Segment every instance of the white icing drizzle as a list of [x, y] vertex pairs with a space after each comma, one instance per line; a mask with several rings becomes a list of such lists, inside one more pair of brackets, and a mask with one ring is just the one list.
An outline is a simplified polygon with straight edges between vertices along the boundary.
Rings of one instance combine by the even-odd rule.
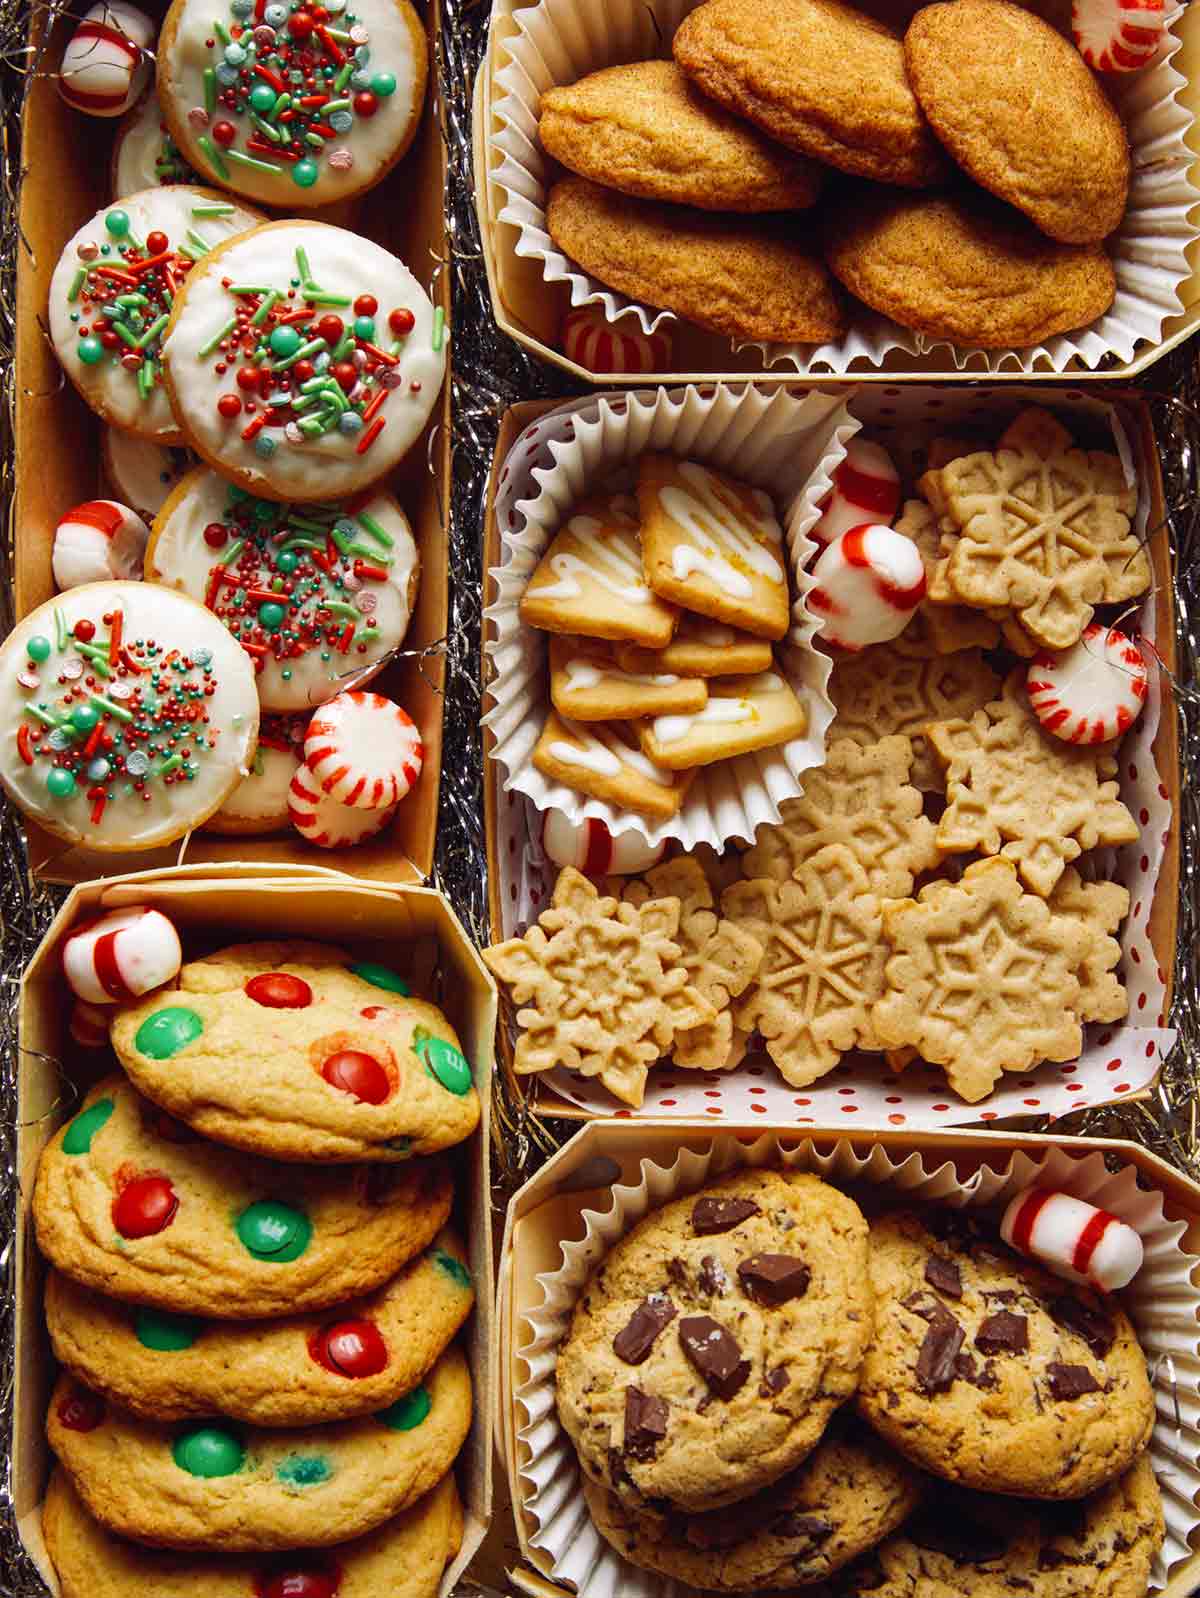
[[586, 558], [563, 550], [549, 559], [550, 570], [559, 578], [559, 582], [540, 585], [534, 591], [540, 599], [578, 598], [583, 590], [576, 574], [586, 576], [627, 604], [648, 604], [655, 598], [643, 579], [643, 568], [640, 551], [633, 537], [617, 532], [603, 539], [604, 523], [587, 516], [576, 516], [567, 523], [566, 530], [586, 552]]
[[[773, 514], [759, 521], [737, 514], [717, 495], [711, 475], [697, 463], [683, 462], [678, 470], [691, 491], [672, 484], [660, 490], [661, 507], [695, 542], [677, 542], [672, 552], [672, 567], [677, 580], [683, 580], [698, 570], [736, 597], [751, 598], [754, 585], [728, 558], [730, 553], [768, 582], [784, 584], [784, 569], [771, 551], [753, 534], [757, 532], [776, 545], [781, 544], [781, 532]], [[755, 494], [756, 505], [766, 497]], [[746, 521], [751, 521], [754, 532], [747, 530]]]
[[687, 738], [697, 726], [710, 726], [740, 723], [758, 718], [758, 710], [747, 698], [712, 698], [703, 709], [691, 714], [668, 715], [655, 718], [653, 722], [654, 737], [662, 745], [679, 742]]
[[743, 680], [740, 684], [741, 691], [748, 695], [782, 691], [787, 686], [783, 678], [774, 672], [763, 672]]
[[549, 746], [549, 753], [564, 764], [583, 767], [603, 775], [612, 776], [618, 775], [621, 768], [620, 760], [596, 740], [588, 738], [587, 747], [581, 748], [561, 740], [552, 741]]
[[689, 635], [698, 642], [710, 647], [731, 647], [736, 641], [736, 634], [734, 628], [714, 623], [707, 625], [692, 625], [688, 630]]
[[587, 729], [576, 722], [564, 721], [564, 725], [582, 747], [559, 740], [551, 741], [547, 751], [565, 764], [579, 766], [606, 776], [617, 776], [623, 765], [631, 768], [652, 782], [667, 788], [674, 786], [674, 775], [657, 766], [638, 749], [630, 747], [612, 729], [599, 725]]
[[679, 683], [679, 676], [672, 674], [651, 675], [625, 672], [615, 668], [602, 668], [590, 662], [581, 660], [570, 660], [565, 667], [568, 688], [573, 691], [594, 688], [607, 679], [622, 685], [635, 684], [641, 686], [667, 687]]

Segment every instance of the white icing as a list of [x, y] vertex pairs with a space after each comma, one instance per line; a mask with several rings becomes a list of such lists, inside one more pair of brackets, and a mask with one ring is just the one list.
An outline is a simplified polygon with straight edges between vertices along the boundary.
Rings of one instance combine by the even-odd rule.
[[579, 766], [605, 776], [617, 776], [623, 765], [632, 768], [651, 781], [668, 788], [674, 784], [674, 775], [657, 766], [638, 749], [631, 747], [620, 738], [613, 729], [600, 725], [589, 727], [563, 720], [565, 725], [579, 746], [560, 740], [552, 740], [547, 751], [565, 764]]
[[127, 113], [118, 128], [114, 144], [112, 181], [114, 200], [151, 188], [175, 181], [195, 181], [195, 174], [186, 171], [180, 178], [165, 178], [158, 172], [158, 163], [164, 156], [166, 136], [162, 113], [154, 87], [152, 84], [135, 107]]
[[603, 538], [604, 524], [596, 519], [581, 515], [571, 518], [565, 529], [587, 552], [586, 559], [564, 550], [550, 557], [549, 567], [560, 580], [556, 583], [540, 584], [534, 591], [539, 599], [578, 598], [583, 591], [579, 576], [587, 577], [628, 604], [649, 604], [655, 598], [643, 579], [643, 565], [640, 549], [634, 537], [618, 532]]
[[549, 746], [549, 753], [564, 764], [582, 767], [603, 775], [616, 776], [621, 768], [621, 760], [595, 740], [589, 740], [587, 747], [581, 748], [561, 740], [553, 740]]
[[611, 681], [622, 685], [657, 686], [664, 687], [676, 685], [680, 680], [677, 675], [669, 674], [651, 675], [625, 672], [615, 668], [600, 668], [590, 662], [579, 660], [570, 660], [565, 667], [568, 689], [572, 691], [595, 688], [605, 681]]
[[136, 510], [146, 521], [152, 521], [172, 491], [194, 460], [189, 452], [177, 446], [161, 445], [107, 425], [103, 432], [102, 453], [105, 473], [119, 498]]
[[752, 598], [754, 586], [744, 573], [731, 564], [730, 554], [765, 580], [779, 585], [785, 582], [784, 570], [776, 556], [756, 537], [756, 533], [779, 546], [783, 536], [768, 497], [757, 490], [753, 496], [763, 518], [746, 525], [751, 519], [744, 510], [736, 512], [717, 494], [711, 474], [694, 462], [683, 462], [678, 469], [688, 486], [687, 490], [672, 483], [660, 490], [659, 498], [664, 511], [694, 542], [677, 541], [672, 552], [672, 568], [677, 579], [682, 581], [697, 570], [738, 598]]
[[[763, 672], [740, 680], [739, 687], [743, 694], [750, 695], [782, 691], [788, 686], [782, 677], [774, 672]], [[714, 691], [719, 693], [719, 688]]]
[[[100, 246], [113, 243], [105, 228], [105, 216], [115, 208], [128, 214], [131, 233], [143, 246], [150, 232], [163, 231], [174, 248], [184, 242], [190, 228], [210, 247], [263, 221], [261, 215], [235, 202], [232, 214], [216, 217], [194, 217], [193, 205], [231, 204], [228, 196], [210, 190], [178, 185], [151, 189], [122, 198], [119, 206], [106, 206], [69, 240], [53, 273], [49, 296], [50, 333], [55, 350], [67, 373], [88, 403], [106, 419], [145, 438], [162, 442], [176, 441], [180, 435], [163, 384], [160, 379], [145, 401], [140, 397], [135, 374], [122, 366], [119, 352], [109, 353], [95, 366], [84, 365], [76, 352], [79, 341], [78, 325], [70, 317], [81, 308], [67, 298], [78, 270], [85, 264], [78, 255], [78, 245], [91, 243]], [[121, 258], [114, 248], [107, 257], [95, 257], [119, 267]]]
[[[227, 469], [243, 475], [259, 490], [279, 499], [336, 499], [386, 475], [417, 440], [438, 398], [445, 372], [446, 348], [433, 349], [434, 308], [424, 290], [401, 261], [367, 238], [320, 223], [287, 222], [260, 229], [230, 247], [211, 268], [202, 263], [190, 274], [184, 303], [164, 345], [163, 358], [171, 374], [184, 431]], [[264, 460], [241, 435], [247, 421], [245, 414], [228, 421], [217, 412], [218, 396], [234, 390], [232, 378], [215, 373], [216, 357], [198, 354], [229, 321], [235, 305], [220, 280], [285, 287], [296, 274], [296, 247], [307, 251], [314, 281], [351, 299], [368, 292], [377, 298], [379, 338], [387, 337], [387, 319], [392, 309], [407, 308], [416, 319], [393, 368], [401, 380], [379, 412], [386, 424], [366, 454], [355, 453], [359, 437], [334, 429], [296, 445], [281, 440], [273, 456]]]
[[756, 709], [746, 698], [711, 698], [702, 710], [689, 714], [668, 715], [654, 718], [653, 730], [656, 741], [664, 745], [679, 742], [687, 738], [699, 726], [710, 726], [741, 723], [753, 719], [758, 714]]
[[288, 818], [288, 793], [290, 784], [300, 762], [296, 754], [260, 744], [252, 763], [250, 773], [235, 789], [214, 819], [237, 824], [262, 824], [269, 820], [277, 823], [280, 828], [286, 826]]
[[702, 644], [712, 647], [731, 647], [736, 641], [736, 632], [732, 627], [716, 624], [701, 624], [689, 625], [687, 635]]

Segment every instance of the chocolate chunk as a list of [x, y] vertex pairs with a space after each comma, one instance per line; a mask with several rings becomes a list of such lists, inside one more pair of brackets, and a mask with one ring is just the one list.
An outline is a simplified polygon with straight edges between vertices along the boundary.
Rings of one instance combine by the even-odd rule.
[[962, 1299], [962, 1286], [960, 1266], [954, 1261], [933, 1253], [926, 1261], [924, 1272], [925, 1281], [934, 1289], [945, 1296], [957, 1300]]
[[975, 1337], [975, 1345], [986, 1355], [1027, 1352], [1028, 1348], [1028, 1322], [1026, 1317], [1004, 1310], [988, 1316], [982, 1323]]
[[1043, 1547], [1038, 1554], [1038, 1571], [1052, 1571], [1067, 1565], [1080, 1565], [1086, 1562], [1083, 1558], [1065, 1553], [1053, 1547]]
[[1104, 1358], [1115, 1342], [1116, 1328], [1112, 1319], [1098, 1306], [1089, 1304], [1071, 1295], [1062, 1295], [1051, 1300], [1047, 1307], [1050, 1315], [1057, 1324], [1081, 1337], [1096, 1357]]
[[965, 1515], [963, 1503], [951, 1496], [944, 1503], [936, 1503], [910, 1520], [905, 1527], [905, 1533], [918, 1547], [943, 1554], [957, 1564], [979, 1566], [1001, 1559], [1007, 1551], [1007, 1542], [997, 1531]]
[[759, 1254], [740, 1262], [736, 1270], [744, 1292], [759, 1304], [772, 1307], [778, 1307], [805, 1294], [811, 1280], [811, 1271], [803, 1261], [795, 1257], [781, 1254]]
[[935, 1318], [942, 1308], [937, 1301], [929, 1298], [920, 1291], [915, 1291], [900, 1301], [902, 1307], [928, 1321]]
[[632, 1484], [625, 1462], [625, 1457], [621, 1450], [611, 1446], [608, 1451], [608, 1464], [610, 1478], [614, 1487], [619, 1488], [623, 1485]]
[[668, 1405], [663, 1399], [648, 1394], [635, 1385], [629, 1385], [625, 1391], [624, 1451], [629, 1457], [643, 1462], [653, 1459], [658, 1443], [667, 1435]]
[[941, 1308], [939, 1315], [932, 1318], [919, 1352], [915, 1372], [918, 1389], [928, 1395], [949, 1390], [955, 1378], [955, 1362], [964, 1340], [963, 1328], [953, 1315]]
[[769, 1530], [771, 1535], [778, 1538], [797, 1541], [810, 1548], [819, 1546], [833, 1534], [834, 1528], [833, 1524], [820, 1515], [790, 1511], [771, 1524]]
[[715, 1320], [707, 1316], [693, 1316], [682, 1319], [679, 1326], [680, 1343], [686, 1356], [714, 1394], [727, 1400], [733, 1397], [744, 1384], [750, 1374], [750, 1362], [741, 1358], [741, 1349], [734, 1337]]
[[780, 1365], [766, 1375], [760, 1386], [760, 1395], [766, 1397], [775, 1396], [784, 1390], [789, 1385], [790, 1375], [788, 1365]]
[[1019, 1293], [1011, 1289], [985, 1289], [981, 1295], [990, 1302], [994, 1302], [1004, 1305], [1010, 1305], [1017, 1302], [1019, 1298]]
[[690, 1290], [690, 1279], [686, 1263], [681, 1257], [674, 1257], [667, 1262], [667, 1275], [670, 1282], [677, 1288], [685, 1293]]
[[723, 1263], [714, 1255], [705, 1255], [702, 1260], [698, 1280], [698, 1286], [701, 1294], [711, 1297], [725, 1296], [731, 1289], [731, 1282]]
[[747, 1199], [702, 1197], [696, 1203], [692, 1212], [692, 1222], [695, 1233], [702, 1236], [713, 1235], [727, 1232], [751, 1217], [761, 1213], [760, 1208], [755, 1202]]
[[1084, 1366], [1051, 1362], [1046, 1366], [1051, 1395], [1057, 1401], [1071, 1401], [1090, 1393], [1102, 1390], [1092, 1373]]
[[650, 1295], [635, 1311], [629, 1322], [613, 1339], [613, 1350], [623, 1362], [632, 1365], [641, 1364], [648, 1356], [659, 1334], [674, 1319], [678, 1312], [673, 1302], [664, 1293]]
[[998, 1384], [990, 1363], [980, 1366], [972, 1355], [964, 1351], [958, 1354], [955, 1361], [955, 1376], [982, 1390], [993, 1390]]

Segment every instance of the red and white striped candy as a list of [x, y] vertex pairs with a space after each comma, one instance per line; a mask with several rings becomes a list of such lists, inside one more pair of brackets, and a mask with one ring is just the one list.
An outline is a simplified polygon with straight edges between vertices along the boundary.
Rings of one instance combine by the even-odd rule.
[[614, 837], [602, 820], [590, 818], [575, 822], [558, 810], [550, 809], [544, 813], [542, 844], [544, 853], [559, 867], [574, 867], [592, 879], [636, 873], [656, 865], [665, 855], [667, 844], [652, 845], [631, 829]]
[[822, 516], [809, 534], [822, 548], [853, 527], [866, 523], [878, 525], [891, 524], [900, 506], [900, 476], [888, 453], [879, 445], [868, 440], [854, 438], [847, 444], [845, 457], [832, 472], [833, 488], [822, 503]]
[[825, 548], [812, 570], [814, 585], [806, 598], [810, 610], [821, 618], [819, 635], [825, 642], [849, 653], [899, 636], [926, 592], [926, 575], [920, 552], [910, 539], [886, 526], [862, 525], [846, 531]]
[[73, 1006], [67, 1028], [72, 1039], [83, 1048], [96, 1049], [106, 1047], [109, 1041], [109, 1012], [99, 1006], [77, 999]]
[[1075, 41], [1085, 61], [1096, 71], [1115, 72], [1137, 71], [1149, 64], [1162, 40], [1165, 27], [1163, 0], [1074, 0], [1072, 11], [1072, 29]]
[[1034, 657], [1028, 669], [1026, 682], [1032, 710], [1044, 729], [1064, 741], [1079, 744], [1102, 744], [1122, 735], [1142, 713], [1148, 688], [1148, 667], [1138, 645], [1117, 629], [1092, 623], [1074, 646], [1063, 652], [1042, 651]]
[[670, 334], [661, 331], [650, 334], [643, 333], [635, 317], [624, 318], [619, 326], [608, 321], [601, 306], [588, 305], [569, 311], [562, 326], [562, 348], [568, 358], [592, 372], [641, 374], [669, 370], [672, 354], [672, 340]]
[[1076, 1283], [1111, 1292], [1124, 1288], [1139, 1270], [1143, 1260], [1143, 1245], [1138, 1233], [1115, 1216], [1084, 1201], [1055, 1190], [1033, 1187], [1018, 1194], [1010, 1203], [1001, 1222], [1001, 1235], [1011, 1247], [1046, 1264], [1054, 1273]]
[[178, 933], [169, 919], [159, 911], [146, 907], [135, 907], [102, 916], [79, 927], [69, 935], [62, 948], [63, 971], [74, 994], [89, 1004], [103, 1006], [129, 1002], [171, 981], [178, 973], [183, 957]]
[[108, 117], [122, 115], [141, 96], [149, 77], [150, 61], [144, 52], [156, 36], [156, 26], [145, 14], [124, 0], [103, 0], [87, 12], [68, 43], [60, 66], [59, 91], [64, 100], [75, 108], [95, 116]]
[[61, 519], [55, 530], [52, 557], [53, 576], [59, 589], [64, 590], [87, 583], [114, 580], [141, 580], [144, 556], [150, 530], [140, 516], [123, 504], [109, 500], [94, 500], [76, 506]]
[[421, 773], [424, 750], [417, 728], [404, 710], [379, 694], [352, 689], [335, 696], [314, 713], [304, 741], [304, 759], [324, 794], [344, 805], [369, 811], [394, 806], [409, 793]]
[[291, 824], [306, 841], [323, 848], [338, 848], [352, 846], [380, 832], [394, 816], [397, 805], [385, 809], [367, 810], [344, 805], [323, 793], [308, 765], [302, 764], [296, 770], [289, 788], [288, 811]]

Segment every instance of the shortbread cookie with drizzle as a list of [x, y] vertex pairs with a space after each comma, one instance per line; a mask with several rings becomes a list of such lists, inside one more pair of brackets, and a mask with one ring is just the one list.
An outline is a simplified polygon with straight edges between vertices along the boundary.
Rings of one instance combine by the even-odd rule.
[[182, 481], [157, 516], [146, 559], [146, 579], [177, 589], [209, 607], [254, 659], [262, 709], [277, 712], [305, 711], [374, 676], [405, 637], [418, 585], [419, 557], [406, 516], [393, 496], [378, 492], [347, 503], [294, 506], [255, 497], [206, 468], [198, 468]]
[[103, 476], [112, 491], [112, 497], [134, 509], [147, 523], [151, 523], [185, 473], [195, 464], [192, 454], [181, 446], [160, 444], [134, 435], [109, 424], [104, 427], [101, 440], [101, 459]]
[[759, 749], [773, 747], [805, 735], [808, 724], [806, 708], [781, 672], [772, 670], [752, 677], [711, 679], [708, 684], [709, 696], [706, 705], [696, 713], [649, 715], [635, 724], [643, 753], [658, 766], [677, 771], [708, 765]]
[[532, 763], [543, 775], [571, 789], [656, 820], [669, 820], [680, 811], [695, 771], [668, 771], [655, 764], [639, 747], [632, 723], [612, 722], [574, 723], [550, 710], [532, 756]]
[[284, 209], [324, 207], [374, 186], [406, 152], [416, 131], [425, 99], [429, 53], [421, 20], [406, 0], [173, 0], [159, 42], [159, 93], [169, 128], [184, 156], [197, 170], [234, 191]]
[[195, 183], [201, 180], [185, 160], [166, 127], [155, 87], [152, 85], [118, 125], [112, 155], [111, 180], [114, 203], [129, 195], [158, 186]]
[[188, 443], [210, 464], [254, 493], [282, 501], [323, 501], [358, 493], [390, 472], [416, 441], [431, 414], [444, 378], [446, 359], [444, 318], [403, 263], [369, 239], [320, 223], [284, 220], [263, 226], [206, 256], [177, 298], [162, 350], [165, 381], [176, 419]]
[[98, 851], [130, 851], [167, 843], [207, 820], [238, 784], [254, 754], [260, 717], [251, 659], [210, 612], [186, 597], [140, 582], [110, 582], [75, 587], [27, 615], [0, 647], [0, 700], [9, 718], [10, 734], [0, 740], [0, 783], [10, 798], [43, 827], [69, 841]]
[[142, 191], [100, 211], [68, 241], [53, 274], [49, 298], [50, 335], [59, 361], [87, 404], [105, 420], [158, 443], [179, 443], [183, 440], [162, 383], [161, 348], [171, 311], [193, 266], [221, 242], [263, 222], [262, 214], [215, 191], [182, 184]]

